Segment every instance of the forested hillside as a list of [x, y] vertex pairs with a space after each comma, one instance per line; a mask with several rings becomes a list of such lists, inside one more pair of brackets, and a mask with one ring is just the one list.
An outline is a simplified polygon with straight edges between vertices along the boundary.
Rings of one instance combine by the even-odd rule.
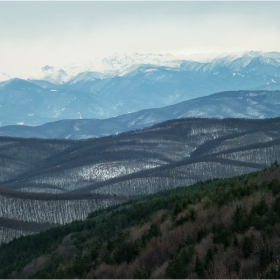
[[280, 118], [260, 120], [232, 119], [184, 119], [168, 121], [145, 129], [97, 139], [90, 139], [81, 141], [59, 140], [27, 139], [4, 137], [0, 137], [0, 219], [0, 243], [6, 242], [21, 235], [27, 235], [44, 229], [78, 220], [85, 219], [90, 212], [117, 204], [140, 195], [150, 194], [180, 186], [187, 186], [199, 181], [204, 181], [210, 179], [231, 177], [259, 170], [266, 167], [279, 158], [280, 140]]
[[223, 179], [215, 179], [197, 183], [191, 186], [169, 190], [131, 200], [123, 204], [94, 212], [83, 221], [77, 221], [48, 230], [42, 233], [19, 238], [0, 246], [0, 278], [144, 278], [280, 278], [279, 258], [280, 252], [280, 167], [276, 161], [270, 168], [238, 177]]

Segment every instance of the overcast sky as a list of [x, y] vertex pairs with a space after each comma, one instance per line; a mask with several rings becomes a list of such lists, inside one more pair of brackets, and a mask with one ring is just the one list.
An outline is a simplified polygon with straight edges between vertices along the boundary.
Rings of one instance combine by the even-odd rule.
[[0, 72], [9, 73], [16, 71], [23, 71], [25, 67], [40, 67], [47, 64], [58, 66], [70, 63], [90, 61], [94, 57], [104, 57], [120, 52], [159, 53], [182, 54], [221, 52], [233, 52], [254, 50], [259, 51], [280, 51], [280, 2], [133, 2], [0, 2]]

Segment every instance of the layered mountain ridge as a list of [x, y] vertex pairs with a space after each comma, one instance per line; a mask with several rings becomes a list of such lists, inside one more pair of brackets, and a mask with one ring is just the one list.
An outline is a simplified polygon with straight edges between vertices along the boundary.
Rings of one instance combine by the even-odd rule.
[[106, 136], [137, 129], [141, 129], [167, 120], [193, 117], [204, 118], [241, 118], [258, 119], [279, 117], [280, 109], [280, 91], [229, 91], [198, 98], [161, 108], [148, 109], [137, 112], [106, 119], [86, 119], [64, 120], [49, 123], [36, 127], [19, 125], [0, 127], [0, 136], [47, 138], [68, 139], [83, 139]]
[[[280, 275], [280, 266], [276, 267], [279, 248], [275, 244], [274, 236], [279, 236], [279, 182], [280, 138], [280, 53], [248, 52], [221, 56], [199, 61], [169, 55], [139, 54], [121, 57], [117, 55], [104, 59], [99, 66], [90, 61], [86, 66], [69, 65], [69, 70], [48, 65], [34, 72], [0, 83], [0, 173], [0, 243], [6, 243], [18, 237], [52, 229], [41, 236], [48, 237], [42, 244], [15, 239], [10, 247], [0, 246], [3, 265], [0, 269], [1, 276], [16, 278], [35, 276], [45, 278], [82, 277], [173, 278], [226, 277], [253, 278], [262, 274], [272, 278]], [[20, 243], [28, 245], [15, 264], [9, 264], [9, 258], [14, 259], [8, 248]], [[159, 212], [150, 212], [150, 206], [141, 206], [141, 199], [129, 201], [138, 197], [158, 192], [160, 198], [155, 203], [149, 197], [145, 197]], [[129, 220], [123, 214], [120, 219], [117, 212], [126, 214], [131, 210], [133, 229], [126, 233], [113, 230], [127, 228]], [[220, 270], [233, 253], [244, 259], [236, 258], [231, 270]], [[158, 250], [146, 250], [146, 244], [154, 244], [149, 248], [161, 248], [156, 267], [149, 266]], [[109, 207], [113, 212], [99, 210], [107, 215], [93, 220], [95, 211]], [[180, 263], [193, 256], [187, 271], [181, 271]], [[219, 181], [214, 178], [227, 178], [256, 172], [233, 180]], [[176, 243], [164, 247], [165, 242], [161, 236]], [[104, 227], [109, 215], [117, 218]], [[170, 190], [168, 199], [164, 198], [166, 190]], [[127, 202], [118, 209], [114, 205]], [[59, 262], [69, 257], [69, 262]]]
[[76, 220], [84, 219], [90, 212], [116, 204], [140, 195], [150, 194], [184, 185], [188, 186], [198, 181], [204, 181], [209, 179], [230, 177], [256, 171], [271, 165], [275, 160], [279, 161], [280, 141], [280, 118], [258, 120], [240, 119], [205, 119], [193, 118], [172, 120], [142, 130], [124, 133], [118, 135], [80, 141], [67, 140], [29, 139], [6, 137], [0, 137], [0, 219], [1, 242], [6, 242], [18, 236], [30, 234], [49, 227], [67, 223]]
[[[172, 56], [151, 55], [119, 58], [115, 56], [110, 59], [112, 71], [100, 73], [88, 67], [86, 72], [78, 67], [79, 71], [66, 79], [58, 80], [44, 76], [31, 79], [26, 76], [26, 80], [17, 78], [0, 83], [0, 126], [21, 124], [35, 126], [58, 120], [69, 119], [105, 119], [146, 109], [157, 108], [176, 104], [185, 101], [223, 91], [246, 90], [280, 90], [280, 53], [247, 52], [249, 53], [219, 57], [207, 62], [201, 62], [179, 59], [174, 60]], [[51, 66], [45, 66], [43, 71], [50, 74], [56, 69]], [[63, 74], [66, 70], [60, 69], [58, 76]]]

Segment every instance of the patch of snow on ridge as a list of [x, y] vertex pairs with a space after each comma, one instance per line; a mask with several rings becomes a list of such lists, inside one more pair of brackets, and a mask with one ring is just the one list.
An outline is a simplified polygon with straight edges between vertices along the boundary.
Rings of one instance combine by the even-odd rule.
[[258, 117], [256, 118], [263, 119], [264, 117], [264, 115], [260, 113], [259, 112], [259, 111], [250, 107], [249, 106], [246, 110], [248, 115], [251, 116]]
[[135, 53], [129, 54], [124, 53], [118, 54], [117, 53], [105, 58], [102, 61], [104, 68], [107, 68], [107, 70], [116, 70], [120, 72], [121, 73], [134, 65], [149, 65], [162, 66], [175, 67], [179, 67], [181, 62], [182, 56], [176, 56], [169, 54], [154, 54], [150, 53], [146, 54]]
[[150, 69], [148, 69], [144, 72], [148, 73], [149, 72], [154, 72], [158, 71], [158, 69], [152, 68]]
[[44, 80], [53, 83], [57, 84], [61, 84], [69, 80], [69, 75], [62, 69], [61, 68], [47, 65], [41, 68], [35, 68], [17, 76], [18, 77], [22, 79], [29, 80]]
[[68, 81], [70, 85], [75, 84], [80, 81], [86, 82], [91, 81], [93, 81], [99, 79], [101, 80], [110, 77], [107, 75], [102, 73], [96, 72], [91, 72], [93, 71], [89, 72], [83, 72], [78, 74], [78, 75]]
[[92, 164], [79, 167], [70, 168], [71, 172], [65, 170], [60, 172], [54, 173], [51, 176], [41, 175], [36, 176], [31, 182], [51, 184], [69, 190], [73, 190], [87, 185], [93, 182], [99, 182], [140, 171], [142, 170], [155, 168], [165, 163], [160, 161], [151, 159], [141, 161], [137, 160], [128, 160], [112, 162]]
[[80, 129], [78, 125], [75, 125], [74, 128], [75, 131], [80, 131]]

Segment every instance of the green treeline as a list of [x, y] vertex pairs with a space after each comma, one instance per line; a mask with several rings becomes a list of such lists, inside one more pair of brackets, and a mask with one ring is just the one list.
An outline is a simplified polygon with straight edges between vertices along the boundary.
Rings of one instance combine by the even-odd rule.
[[161, 192], [153, 195], [145, 196], [105, 209], [91, 213], [86, 220], [80, 221], [50, 229], [41, 233], [19, 238], [0, 246], [0, 278], [194, 278], [280, 278], [280, 267], [278, 263], [280, 256], [280, 182], [277, 178], [280, 173], [279, 164], [274, 164], [268, 169], [232, 178], [208, 180], [207, 182], [199, 182], [194, 185]]

